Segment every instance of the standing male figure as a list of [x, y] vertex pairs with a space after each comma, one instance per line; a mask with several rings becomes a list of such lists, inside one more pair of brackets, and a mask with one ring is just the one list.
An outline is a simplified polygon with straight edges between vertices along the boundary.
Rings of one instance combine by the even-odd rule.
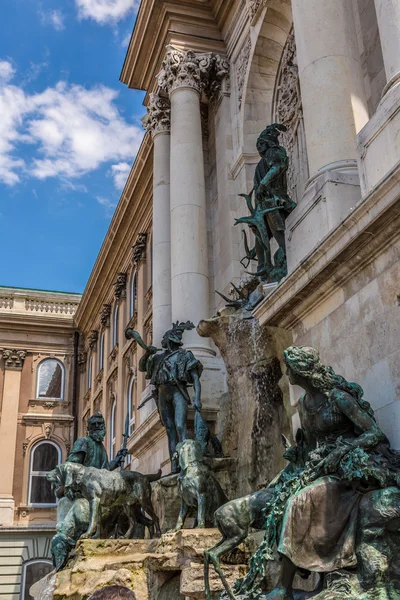
[[182, 349], [182, 337], [185, 330], [189, 330], [195, 327], [191, 322], [181, 323], [177, 322], [164, 335], [161, 343], [163, 350], [160, 354], [155, 346], [146, 346], [138, 333], [130, 328], [126, 330], [126, 339], [134, 339], [145, 349], [145, 353], [139, 362], [139, 370], [146, 373], [146, 377], [156, 389], [156, 401], [161, 421], [167, 432], [172, 473], [179, 472], [178, 460], [175, 454], [177, 443], [188, 439], [187, 430], [187, 421], [188, 407], [191, 403], [188, 391], [188, 386], [193, 386], [194, 390], [193, 405], [198, 412], [201, 408], [201, 389], [200, 378], [203, 368], [201, 362], [195, 357], [191, 351]]
[[272, 279], [277, 280], [286, 275], [285, 219], [297, 205], [287, 194], [286, 173], [289, 162], [285, 148], [279, 144], [279, 136], [282, 131], [286, 131], [286, 126], [276, 123], [266, 127], [259, 136], [257, 140], [257, 149], [261, 158], [255, 170], [254, 181], [255, 203], [264, 209], [276, 208], [276, 210], [266, 213], [264, 217], [268, 231], [269, 238], [274, 238], [279, 247], [274, 257], [274, 266], [271, 260], [269, 247], [265, 249], [256, 235], [256, 251], [258, 259], [258, 273], [265, 278], [272, 275]]

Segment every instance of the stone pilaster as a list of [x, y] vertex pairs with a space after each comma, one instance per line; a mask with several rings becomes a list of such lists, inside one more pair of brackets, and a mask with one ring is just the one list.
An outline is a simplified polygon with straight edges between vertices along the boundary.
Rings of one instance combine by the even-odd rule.
[[142, 121], [145, 128], [151, 133], [154, 143], [153, 188], [153, 273], [152, 290], [153, 296], [152, 300], [153, 310], [153, 341], [154, 345], [160, 345], [164, 332], [170, 328], [172, 323], [171, 302], [171, 238], [170, 215], [170, 119], [171, 107], [169, 99], [156, 94], [151, 94], [149, 104], [147, 108], [147, 114]]
[[0, 425], [0, 453], [2, 464], [0, 483], [0, 525], [12, 525], [14, 521], [14, 514], [15, 502], [13, 496], [13, 478], [16, 450], [17, 428], [22, 370], [27, 353], [25, 350], [17, 349], [3, 349], [2, 356], [5, 370], [2, 405], [2, 411]]
[[400, 4], [399, 0], [375, 0], [375, 4], [380, 36], [387, 82], [383, 95], [389, 92], [392, 88], [400, 83]]

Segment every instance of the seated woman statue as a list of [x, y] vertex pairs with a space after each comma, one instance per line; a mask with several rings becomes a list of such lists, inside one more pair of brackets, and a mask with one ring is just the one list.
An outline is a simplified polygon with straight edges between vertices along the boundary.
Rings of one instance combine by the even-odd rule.
[[[283, 353], [290, 383], [302, 387], [305, 393], [298, 404], [303, 440], [298, 446], [290, 448], [297, 459], [272, 483], [265, 510], [265, 537], [256, 554], [252, 557], [248, 574], [236, 583], [235, 591], [242, 599], [293, 600], [292, 583], [297, 570], [325, 573], [357, 567], [357, 544], [360, 538], [360, 503], [363, 511], [363, 499], [373, 497], [374, 491], [394, 486], [394, 497], [398, 497], [397, 489], [400, 485], [400, 455], [392, 450], [386, 437], [377, 424], [371, 406], [363, 398], [363, 390], [359, 385], [349, 382], [321, 363], [318, 351], [309, 347], [290, 347]], [[275, 546], [281, 556], [281, 573], [277, 587], [270, 594], [262, 593], [260, 585], [264, 576], [266, 561], [273, 559]]]

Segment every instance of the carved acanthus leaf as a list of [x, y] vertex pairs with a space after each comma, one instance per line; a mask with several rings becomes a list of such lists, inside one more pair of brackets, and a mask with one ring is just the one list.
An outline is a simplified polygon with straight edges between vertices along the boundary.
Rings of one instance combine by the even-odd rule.
[[151, 93], [150, 97], [150, 101], [147, 107], [147, 114], [142, 119], [143, 127], [153, 135], [163, 132], [170, 131], [170, 116], [171, 108], [169, 99], [162, 97], [158, 94]]
[[220, 94], [223, 80], [229, 75], [229, 63], [225, 58], [213, 53], [197, 53], [191, 50], [182, 51], [169, 45], [158, 78], [159, 88], [169, 93], [180, 87], [187, 87], [192, 88], [200, 93], [204, 91], [211, 101], [217, 101]]
[[23, 350], [11, 349], [3, 349], [2, 354], [6, 369], [22, 369], [24, 364], [25, 359], [27, 355], [27, 351]]
[[236, 73], [238, 96], [238, 104], [239, 110], [241, 109], [243, 97], [244, 88], [244, 84], [249, 62], [251, 50], [251, 40], [252, 39], [248, 38], [242, 49], [236, 62]]
[[267, 2], [267, 0], [247, 0], [247, 4], [250, 17], [251, 21], [252, 20], [259, 10], [265, 6]]
[[95, 350], [96, 348], [99, 336], [99, 332], [96, 330], [92, 330], [90, 334], [88, 339], [89, 341], [89, 346], [90, 350]]

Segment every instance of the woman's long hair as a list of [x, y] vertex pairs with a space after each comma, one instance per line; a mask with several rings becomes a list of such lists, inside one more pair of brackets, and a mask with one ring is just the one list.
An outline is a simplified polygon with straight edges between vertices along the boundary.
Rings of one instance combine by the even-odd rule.
[[367, 412], [375, 421], [374, 412], [370, 404], [363, 398], [364, 392], [361, 386], [356, 383], [347, 381], [343, 376], [336, 374], [332, 367], [323, 365], [317, 350], [311, 347], [303, 346], [291, 346], [284, 351], [284, 360], [288, 367], [293, 370], [296, 374], [310, 381], [311, 385], [318, 390], [327, 395], [334, 389], [339, 389], [351, 395], [357, 402], [362, 409]]

